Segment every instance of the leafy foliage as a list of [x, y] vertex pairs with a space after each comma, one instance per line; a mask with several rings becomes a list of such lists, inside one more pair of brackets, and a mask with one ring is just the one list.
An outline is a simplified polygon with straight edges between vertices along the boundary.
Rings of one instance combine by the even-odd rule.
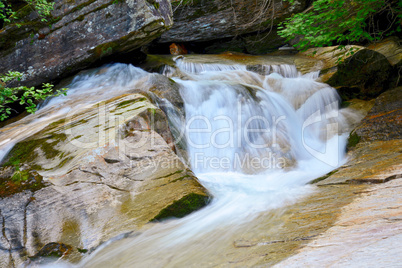
[[50, 96], [57, 96], [62, 94], [66, 95], [65, 88], [55, 91], [53, 85], [49, 83], [44, 83], [41, 90], [40, 88], [22, 86], [16, 87], [7, 87], [5, 84], [14, 80], [20, 80], [23, 75], [22, 73], [14, 71], [10, 71], [4, 75], [0, 75], [0, 121], [4, 121], [6, 119], [10, 116], [12, 109], [8, 105], [18, 102], [19, 105], [24, 105], [28, 113], [33, 113], [37, 110], [36, 101], [43, 100]]
[[[24, 0], [24, 1], [32, 10], [36, 12], [41, 20], [42, 21], [46, 22], [47, 21], [46, 17], [51, 15], [51, 11], [53, 10], [54, 2], [49, 2], [46, 0]], [[11, 0], [1, 0], [0, 3], [0, 11], [3, 10], [0, 13], [0, 21], [5, 21], [3, 22], [10, 23], [12, 19], [19, 19], [16, 14], [12, 7]]]
[[[279, 35], [289, 40], [298, 35], [303, 37], [296, 46], [298, 49], [305, 50], [311, 47], [316, 47], [329, 46], [335, 43], [343, 45], [345, 44], [364, 41], [375, 41], [381, 39], [384, 34], [394, 34], [396, 31], [401, 33], [402, 11], [402, 1], [398, 0], [316, 0], [309, 9], [302, 13], [295, 14], [280, 26]], [[386, 14], [387, 25], [383, 28], [376, 25], [375, 16], [380, 14]]]

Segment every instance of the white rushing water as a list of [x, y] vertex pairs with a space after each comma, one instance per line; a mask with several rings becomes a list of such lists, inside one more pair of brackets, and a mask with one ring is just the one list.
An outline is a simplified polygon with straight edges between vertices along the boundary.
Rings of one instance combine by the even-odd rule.
[[[228, 66], [212, 64], [194, 64], [178, 60], [181, 76], [172, 78], [180, 87], [180, 93], [184, 101], [186, 117], [186, 124], [176, 127], [185, 129], [188, 156], [193, 171], [214, 198], [208, 206], [183, 218], [155, 224], [131, 237], [106, 243], [82, 261], [78, 266], [87, 267], [178, 267], [219, 265], [224, 250], [243, 229], [263, 212], [292, 204], [314, 191], [314, 187], [306, 184], [310, 181], [325, 174], [344, 162], [345, 133], [346, 123], [339, 109], [339, 99], [335, 90], [326, 85], [315, 81], [316, 74], [300, 75], [294, 66], [286, 65], [265, 66], [266, 75], [248, 71], [245, 66]], [[38, 113], [49, 114], [40, 118], [44, 125], [52, 115], [57, 117], [78, 105], [86, 105], [115, 96], [135, 87], [146, 87], [150, 74], [129, 65], [116, 64], [100, 71], [80, 76], [72, 82], [68, 96], [53, 99]], [[1, 144], [0, 154], [5, 154], [15, 142], [24, 138], [27, 134], [20, 134], [15, 138]], [[40, 119], [28, 118], [27, 122], [33, 125]], [[16, 137], [14, 129], [5, 135]], [[180, 122], [172, 118], [171, 122]]]
[[[307, 76], [295, 75], [293, 68], [289, 68], [293, 73], [284, 76], [275, 72], [263, 75], [248, 71], [242, 66], [225, 66], [213, 64], [183, 64], [179, 63], [180, 70], [186, 79], [172, 78], [181, 86], [181, 94], [185, 104], [186, 122], [186, 140], [191, 167], [201, 182], [213, 196], [213, 200], [207, 207], [184, 218], [157, 224], [131, 237], [102, 246], [79, 265], [87, 267], [192, 267], [220, 265], [224, 262], [224, 248], [233, 243], [233, 239], [262, 212], [282, 207], [293, 203], [313, 191], [313, 187], [305, 184], [313, 179], [325, 174], [342, 163], [344, 157], [345, 135], [339, 135], [345, 126], [344, 120], [338, 109], [338, 96], [334, 89], [313, 80], [314, 75]], [[283, 72], [288, 68], [278, 68]]]

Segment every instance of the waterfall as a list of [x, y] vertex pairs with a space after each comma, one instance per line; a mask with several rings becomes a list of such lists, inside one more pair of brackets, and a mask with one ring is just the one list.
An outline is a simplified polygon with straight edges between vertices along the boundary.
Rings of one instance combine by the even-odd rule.
[[[185, 107], [186, 121], [184, 127], [189, 161], [193, 170], [201, 182], [213, 196], [212, 202], [207, 207], [184, 218], [156, 224], [132, 237], [116, 241], [101, 247], [79, 265], [87, 267], [131, 266], [140, 267], [168, 267], [209, 266], [220, 263], [219, 259], [224, 257], [224, 249], [264, 211], [275, 209], [291, 204], [314, 191], [314, 187], [305, 184], [313, 179], [323, 175], [342, 163], [344, 160], [345, 134], [341, 134], [346, 124], [342, 114], [338, 109], [339, 98], [335, 90], [327, 85], [314, 81], [312, 74], [308, 75], [295, 74], [293, 68], [276, 68], [283, 73], [269, 72], [265, 75], [250, 71], [243, 66], [225, 66], [221, 64], [204, 64], [179, 61], [177, 65], [181, 74], [180, 78], [172, 77], [175, 82], [180, 85], [180, 91]], [[175, 72], [164, 72], [170, 75]]]
[[[244, 65], [210, 64], [197, 63], [176, 59], [177, 69], [167, 68], [161, 72], [171, 78], [179, 87], [183, 99], [186, 118], [184, 123], [177, 119], [175, 113], [167, 113], [173, 129], [183, 130], [189, 162], [193, 171], [213, 197], [212, 202], [206, 207], [183, 218], [154, 224], [136, 234], [123, 239], [116, 239], [105, 243], [81, 262], [79, 267], [177, 267], [218, 265], [224, 249], [264, 211], [280, 208], [296, 202], [314, 191], [314, 187], [306, 183], [325, 174], [343, 163], [347, 124], [339, 107], [339, 98], [335, 90], [327, 85], [315, 81], [317, 73], [301, 75], [293, 65], [268, 64], [260, 66], [257, 71]], [[0, 157], [8, 152], [15, 143], [38, 131], [46, 125], [79, 106], [104, 100], [136, 88], [146, 91], [153, 75], [130, 65], [116, 64], [79, 75], [72, 82], [67, 97], [60, 96], [51, 100], [35, 114], [25, 118], [22, 124], [4, 131], [0, 145]]]

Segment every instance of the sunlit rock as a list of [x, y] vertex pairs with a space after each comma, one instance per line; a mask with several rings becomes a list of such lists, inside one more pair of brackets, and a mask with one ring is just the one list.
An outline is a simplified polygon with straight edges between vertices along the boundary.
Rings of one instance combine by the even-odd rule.
[[[132, 232], [155, 218], [165, 209], [176, 203], [184, 203], [176, 210], [186, 210], [177, 214], [173, 211], [170, 216], [183, 216], [208, 203], [208, 197], [204, 188], [200, 185], [192, 172], [186, 167], [172, 150], [175, 146], [165, 114], [146, 97], [137, 93], [132, 93], [115, 97], [109, 100], [77, 108], [63, 116], [55, 119], [37, 133], [18, 142], [3, 160], [2, 178], [11, 175], [14, 182], [19, 178], [22, 183], [30, 179], [31, 174], [24, 175], [23, 171], [40, 174], [40, 183], [27, 188], [20, 187], [19, 193], [1, 197], [0, 206], [4, 229], [0, 242], [3, 250], [0, 255], [1, 262], [8, 265], [21, 264], [29, 256], [39, 256], [38, 252], [44, 245], [55, 242], [71, 245], [74, 250], [71, 261], [78, 260], [82, 255], [78, 249], [92, 250], [103, 242], [123, 233]], [[194, 206], [181, 200], [186, 200], [193, 195], [199, 196], [205, 199], [204, 203]], [[17, 172], [22, 173], [17, 179]]]

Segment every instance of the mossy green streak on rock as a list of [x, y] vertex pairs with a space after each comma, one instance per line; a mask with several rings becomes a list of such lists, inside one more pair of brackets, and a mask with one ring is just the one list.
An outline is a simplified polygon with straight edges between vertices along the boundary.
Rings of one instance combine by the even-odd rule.
[[326, 179], [337, 172], [339, 171], [337, 170], [333, 170], [335, 171], [332, 171], [323, 176], [320, 177], [311, 181], [309, 184], [315, 184]]
[[209, 197], [201, 194], [191, 193], [176, 201], [172, 204], [160, 211], [158, 215], [154, 217], [151, 221], [160, 221], [172, 217], [181, 218], [203, 207], [209, 203]]
[[59, 258], [72, 252], [73, 248], [69, 245], [68, 245], [61, 243], [52, 242], [47, 244], [34, 256], [29, 258], [33, 260], [37, 259], [41, 257], [50, 257]]
[[[29, 38], [33, 35], [37, 33], [40, 29], [47, 25], [40, 21], [29, 21], [31, 22], [20, 23], [19, 26], [15, 25], [11, 25], [7, 29], [7, 35], [3, 34], [0, 39], [0, 49], [2, 53], [3, 54], [7, 54], [7, 50], [12, 50], [15, 46], [16, 42], [24, 38]], [[0, 32], [1, 34], [1, 29]]]
[[118, 104], [117, 107], [117, 108], [121, 109], [119, 108], [125, 108], [129, 105], [135, 102], [143, 102], [148, 101], [148, 99], [144, 97], [145, 98], [139, 98], [134, 100], [130, 100], [124, 101]]
[[0, 198], [2, 198], [13, 195], [20, 192], [27, 190], [36, 191], [43, 188], [47, 186], [43, 181], [43, 177], [37, 173], [33, 171], [24, 170], [22, 171], [16, 170], [11, 178], [5, 179], [0, 179]]
[[347, 146], [347, 150], [349, 150], [354, 147], [359, 143], [361, 138], [360, 137], [357, 133], [353, 132], [349, 135]]
[[[17, 163], [28, 163], [35, 159], [38, 155], [36, 149], [40, 148], [44, 155], [48, 159], [52, 159], [60, 155], [61, 153], [59, 150], [55, 149], [56, 145], [60, 142], [66, 140], [67, 136], [63, 134], [52, 133], [46, 137], [34, 140], [29, 140], [18, 143], [14, 147], [6, 157], [3, 166], [13, 166]], [[35, 165], [31, 167], [38, 170], [42, 170], [40, 166]]]
[[88, 252], [88, 250], [86, 249], [77, 248], [77, 251], [84, 254]]

